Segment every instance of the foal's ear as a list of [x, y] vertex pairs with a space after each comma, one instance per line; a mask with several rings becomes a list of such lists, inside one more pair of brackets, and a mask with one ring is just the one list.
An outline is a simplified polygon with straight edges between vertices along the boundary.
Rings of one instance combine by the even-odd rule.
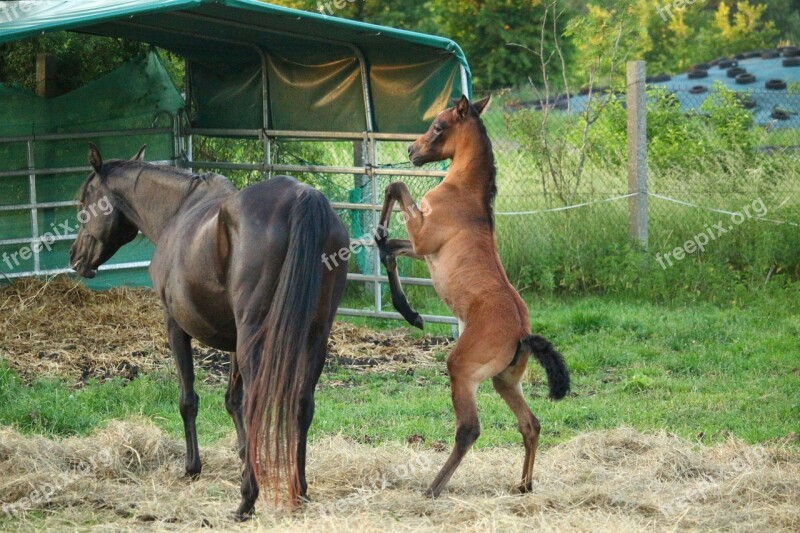
[[131, 161], [142, 161], [144, 157], [147, 145], [146, 144], [141, 146], [141, 147], [138, 151], [131, 159]]
[[89, 163], [96, 173], [100, 173], [103, 163], [102, 157], [98, 148], [95, 144], [89, 142], [88, 144], [89, 148], [88, 153], [88, 161]]
[[473, 103], [473, 105], [477, 111], [479, 115], [482, 115], [489, 106], [490, 102], [491, 104], [492, 97], [490, 93], [489, 95], [476, 102]]
[[455, 109], [458, 117], [462, 119], [468, 116], [470, 107], [470, 103], [466, 96], [462, 95], [462, 97], [456, 102]]

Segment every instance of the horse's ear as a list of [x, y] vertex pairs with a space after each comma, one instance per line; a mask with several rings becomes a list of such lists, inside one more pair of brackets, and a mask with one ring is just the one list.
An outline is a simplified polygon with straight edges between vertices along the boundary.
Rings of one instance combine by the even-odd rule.
[[89, 141], [88, 146], [89, 146], [88, 155], [88, 161], [89, 163], [96, 173], [100, 173], [103, 163], [101, 155], [99, 150], [97, 146]]
[[141, 147], [138, 151], [131, 159], [133, 161], [142, 161], [144, 157], [147, 145], [146, 144], [141, 146]]
[[455, 106], [456, 111], [458, 116], [463, 119], [468, 116], [469, 112], [470, 104], [468, 98], [464, 95], [458, 100]]
[[488, 107], [491, 102], [492, 98], [491, 93], [489, 95], [474, 103], [473, 104], [479, 115], [482, 115]]

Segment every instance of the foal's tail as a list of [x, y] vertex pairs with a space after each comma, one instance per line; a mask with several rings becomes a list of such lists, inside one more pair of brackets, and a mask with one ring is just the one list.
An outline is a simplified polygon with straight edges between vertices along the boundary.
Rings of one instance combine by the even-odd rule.
[[568, 392], [570, 388], [570, 379], [564, 358], [553, 346], [548, 340], [543, 337], [536, 335], [528, 335], [521, 340], [519, 350], [533, 354], [544, 369], [547, 376], [551, 399], [562, 399]]
[[309, 187], [300, 193], [291, 211], [288, 249], [277, 283], [276, 289], [263, 329], [263, 350], [248, 391], [247, 412], [248, 454], [260, 487], [271, 485], [277, 502], [284, 481], [288, 485], [291, 506], [295, 505], [301, 492], [297, 456], [300, 402], [312, 372], [308, 342], [310, 330], [320, 299], [323, 265], [319, 259], [330, 228], [330, 207], [324, 195]]

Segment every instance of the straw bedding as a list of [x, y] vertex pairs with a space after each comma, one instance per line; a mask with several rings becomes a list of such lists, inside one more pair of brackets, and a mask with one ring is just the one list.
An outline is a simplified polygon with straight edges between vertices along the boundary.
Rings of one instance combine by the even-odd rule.
[[193, 530], [206, 527], [306, 531], [503, 531], [535, 528], [546, 531], [724, 530], [737, 531], [797, 531], [800, 526], [800, 457], [796, 448], [781, 442], [754, 448], [733, 439], [712, 447], [696, 445], [666, 434], [645, 435], [630, 429], [590, 432], [543, 452], [537, 460], [534, 491], [526, 495], [512, 495], [509, 490], [521, 469], [522, 447], [486, 449], [470, 453], [442, 496], [433, 502], [421, 494], [447, 454], [398, 442], [373, 447], [339, 437], [324, 437], [312, 443], [309, 457], [310, 503], [293, 512], [274, 507], [269, 495], [258, 502], [256, 519], [240, 527], [230, 519], [238, 500], [239, 459], [234, 455], [233, 437], [201, 450], [205, 470], [196, 482], [182, 478], [184, 445], [143, 420], [116, 422], [90, 436], [57, 441], [21, 435], [11, 429], [0, 429], [0, 502], [18, 504], [7, 508], [16, 518], [3, 526], [23, 531], [43, 528], [127, 531], [145, 529], [159, 531]]
[[[67, 277], [59, 277], [45, 282], [32, 279], [21, 280], [0, 289], [0, 353], [10, 366], [25, 379], [47, 376], [58, 376], [71, 381], [78, 386], [93, 378], [103, 381], [115, 377], [133, 380], [138, 374], [160, 368], [172, 369], [171, 354], [168, 347], [160, 302], [152, 291], [145, 289], [119, 288], [107, 291], [93, 291]], [[403, 330], [377, 331], [337, 321], [331, 336], [329, 362], [370, 372], [416, 368], [435, 364], [434, 353], [446, 350], [449, 339], [430, 335], [415, 337]], [[195, 365], [204, 371], [204, 380], [212, 382], [227, 381], [229, 354], [194, 343]]]

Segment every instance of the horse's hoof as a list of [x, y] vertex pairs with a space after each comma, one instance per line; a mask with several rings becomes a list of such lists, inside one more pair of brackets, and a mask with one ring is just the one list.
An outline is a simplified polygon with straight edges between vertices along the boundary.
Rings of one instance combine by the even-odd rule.
[[438, 496], [432, 487], [427, 489], [423, 493], [425, 497], [432, 499], [436, 499]]
[[424, 330], [424, 322], [422, 317], [417, 312], [416, 316], [413, 321], [412, 325], [416, 327], [421, 330]]
[[521, 483], [516, 486], [513, 492], [517, 494], [526, 494], [532, 492], [532, 481], [527, 481], [529, 482]]
[[247, 521], [251, 519], [253, 515], [252, 512], [246, 513], [241, 513], [237, 511], [233, 516], [233, 520], [237, 522], [242, 523]]
[[192, 481], [198, 480], [201, 474], [201, 469], [197, 468], [199, 469], [187, 469], [185, 472], [184, 477]]

